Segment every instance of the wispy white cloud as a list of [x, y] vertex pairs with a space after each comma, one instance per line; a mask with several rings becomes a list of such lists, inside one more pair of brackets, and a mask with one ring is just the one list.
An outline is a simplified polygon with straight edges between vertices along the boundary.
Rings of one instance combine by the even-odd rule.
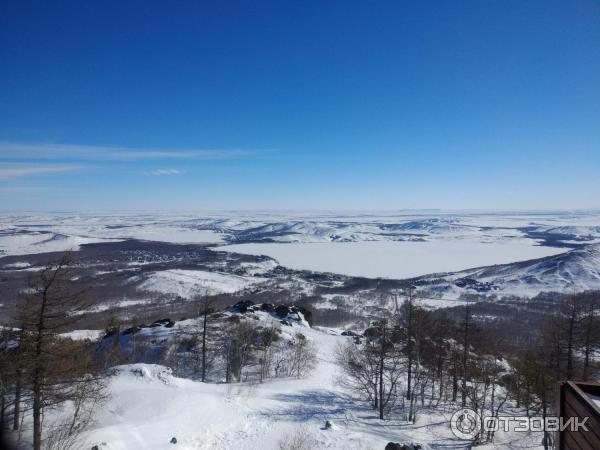
[[5, 180], [36, 175], [47, 174], [51, 174], [71, 172], [81, 170], [83, 167], [79, 165], [67, 164], [55, 164], [41, 165], [35, 164], [37, 165], [4, 165], [0, 166], [0, 180]]
[[66, 144], [25, 143], [0, 141], [0, 159], [19, 160], [65, 160], [88, 161], [127, 161], [161, 159], [197, 159], [202, 160], [234, 158], [256, 155], [259, 151], [242, 149], [192, 149], [183, 150], [175, 149], [143, 149], [124, 147], [94, 146]]
[[146, 173], [148, 175], [159, 176], [180, 175], [184, 172], [177, 169], [157, 169]]

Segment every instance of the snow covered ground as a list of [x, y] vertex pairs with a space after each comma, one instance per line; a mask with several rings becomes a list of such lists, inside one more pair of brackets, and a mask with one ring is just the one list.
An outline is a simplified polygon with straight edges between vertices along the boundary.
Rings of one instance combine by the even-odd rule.
[[152, 273], [138, 288], [146, 291], [173, 294], [185, 298], [190, 298], [196, 295], [214, 295], [224, 293], [232, 293], [240, 291], [252, 285], [265, 280], [258, 277], [245, 277], [229, 274], [196, 270], [185, 270], [175, 269], [171, 270], [160, 271]]
[[0, 235], [0, 256], [22, 255], [39, 253], [73, 251], [77, 251], [81, 245], [86, 244], [100, 242], [107, 242], [107, 239], [76, 236], [69, 236], [60, 234], [48, 233], [37, 233], [24, 233]]
[[94, 341], [99, 339], [103, 336], [104, 332], [103, 330], [77, 330], [61, 334], [61, 337], [68, 338], [74, 340], [89, 340]]
[[[543, 291], [597, 289], [600, 285], [600, 274], [596, 268], [598, 243], [600, 239], [600, 213], [591, 211], [573, 212], [525, 212], [517, 213], [413, 211], [363, 213], [289, 212], [239, 212], [177, 213], [0, 214], [0, 257], [76, 249], [88, 243], [130, 239], [206, 246], [215, 251], [268, 255], [285, 267], [365, 277], [398, 279], [456, 272], [456, 277], [474, 277], [490, 284], [495, 292], [531, 296]], [[205, 285], [204, 292], [231, 292], [222, 286], [218, 273], [228, 271], [224, 261], [222, 267], [202, 267], [202, 270], [215, 270], [217, 280], [194, 281], [192, 274], [164, 271], [146, 281], [147, 290], [186, 296]], [[132, 256], [131, 265], [147, 265], [151, 263], [172, 261], [148, 250]], [[243, 275], [260, 275], [278, 264], [273, 260], [264, 260], [255, 267], [248, 265], [246, 272], [235, 272]], [[482, 292], [471, 287], [445, 287], [445, 297], [455, 299], [463, 293]], [[26, 263], [12, 258], [4, 264], [0, 260], [0, 270], [37, 270], [33, 267], [18, 266]], [[239, 279], [224, 280], [238, 290]], [[446, 277], [453, 284], [454, 279]]]
[[115, 214], [90, 214], [0, 214], [0, 256], [41, 253], [54, 251], [77, 250], [81, 244], [129, 239], [189, 244], [214, 244], [223, 242], [221, 235], [209, 229], [202, 229], [179, 218], [170, 216], [135, 214], [116, 215]]
[[276, 212], [236, 212], [175, 213], [134, 213], [40, 214], [0, 214], [0, 233], [5, 234], [20, 232], [50, 232], [67, 236], [122, 239], [130, 238], [180, 243], [205, 243], [262, 241], [277, 242], [346, 242], [451, 239], [467, 238], [487, 242], [524, 238], [528, 230], [553, 233], [566, 239], [570, 237], [579, 242], [588, 242], [600, 239], [600, 212], [590, 212], [503, 213], [458, 211], [454, 212], [441, 211], [431, 212], [407, 211], [374, 213]]
[[[271, 255], [282, 265], [295, 268], [371, 277], [405, 278], [440, 272], [459, 272], [433, 277], [425, 285], [444, 299], [421, 299], [425, 307], [456, 306], [460, 294], [475, 292], [464, 280], [470, 277], [477, 288], [489, 284], [492, 293], [534, 294], [543, 290], [592, 289], [600, 287], [600, 232], [599, 213], [498, 214], [409, 212], [390, 214], [215, 213], [211, 214], [0, 214], [0, 257], [78, 249], [83, 244], [129, 239], [210, 245], [213, 251]], [[306, 436], [317, 449], [383, 449], [388, 442], [419, 442], [427, 448], [467, 448], [467, 443], [454, 437], [447, 424], [455, 409], [421, 409], [416, 425], [408, 424], [399, 413], [382, 423], [373, 411], [339, 387], [335, 356], [336, 348], [347, 339], [337, 330], [301, 328], [318, 349], [318, 365], [308, 378], [269, 380], [264, 383], [206, 384], [173, 376], [166, 367], [143, 364], [123, 366], [110, 379], [111, 400], [97, 411], [97, 421], [83, 437], [80, 449], [98, 445], [101, 450], [134, 449], [277, 449], [294, 435]], [[313, 285], [309, 273], [306, 279], [278, 270], [276, 261], [206, 251], [205, 247], [193, 247], [191, 256], [167, 255], [144, 242], [145, 250], [125, 255], [125, 267], [118, 266], [113, 253], [105, 264], [91, 269], [96, 275], [113, 274], [112, 266], [121, 267], [123, 284], [143, 298], [127, 298], [109, 303], [105, 297], [93, 309], [97, 311], [127, 307], [143, 310], [147, 302], [157, 301], [152, 292], [188, 298], [197, 295], [232, 294], [259, 286], [267, 280], [296, 292]], [[324, 301], [313, 306], [322, 312], [342, 304], [352, 312], [355, 305], [366, 306], [360, 290], [323, 295]], [[540, 435], [499, 433], [495, 444], [479, 448], [539, 448]], [[37, 262], [13, 257], [0, 262], [0, 269], [12, 274], [38, 269]], [[64, 335], [72, 339], [95, 339], [102, 333], [97, 330], [76, 330]], [[206, 254], [223, 256], [212, 265], [207, 263]], [[323, 429], [326, 419], [334, 423], [332, 429]], [[170, 332], [180, 330], [181, 323], [176, 323]], [[570, 243], [573, 248], [559, 247], [560, 243]], [[140, 334], [156, 332], [147, 327]], [[245, 261], [232, 266], [235, 258]], [[381, 299], [369, 298], [375, 305]], [[177, 444], [168, 443], [175, 436]]]
[[477, 267], [541, 258], [566, 252], [569, 249], [540, 246], [530, 239], [522, 239], [515, 241], [486, 243], [474, 240], [460, 240], [416, 242], [412, 241], [390, 242], [311, 243], [280, 244], [276, 243], [254, 244], [241, 244], [219, 247], [218, 250], [257, 255], [266, 255], [277, 260], [281, 265], [295, 269], [338, 273], [351, 276], [376, 277], [399, 279], [410, 278], [432, 273], [451, 272]]
[[223, 242], [221, 236], [209, 230], [202, 230], [187, 228], [163, 226], [136, 226], [134, 227], [127, 227], [112, 231], [106, 234], [122, 239], [135, 239], [153, 241], [192, 244], [217, 243]]
[[[176, 448], [181, 450], [212, 449], [247, 449], [276, 450], [293, 436], [301, 435], [311, 442], [313, 449], [333, 449], [382, 450], [388, 442], [421, 443], [425, 449], [446, 448], [467, 448], [467, 442], [455, 438], [449, 427], [449, 420], [454, 411], [452, 407], [436, 411], [426, 408], [421, 410], [416, 425], [409, 424], [400, 417], [383, 421], [377, 420], [375, 412], [340, 388], [337, 381], [339, 375], [334, 361], [336, 348], [348, 338], [339, 335], [339, 330], [313, 329], [302, 327], [302, 332], [318, 346], [318, 364], [314, 372], [305, 379], [287, 379], [268, 381], [262, 384], [239, 383], [235, 384], [209, 384], [174, 377], [167, 367], [144, 364], [121, 366], [109, 384], [112, 399], [103, 407], [98, 409], [95, 425], [82, 437], [82, 449], [97, 445], [102, 450], [157, 449]], [[485, 449], [498, 448], [541, 448], [535, 435], [516, 433], [498, 433], [495, 445], [481, 446]], [[323, 429], [326, 419], [333, 423], [332, 429]], [[175, 446], [169, 443], [174, 436], [178, 442]]]

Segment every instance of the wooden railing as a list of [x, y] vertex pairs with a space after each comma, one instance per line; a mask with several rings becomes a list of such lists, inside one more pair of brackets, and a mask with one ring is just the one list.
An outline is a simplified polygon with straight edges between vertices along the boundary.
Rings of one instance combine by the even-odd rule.
[[600, 450], [600, 408], [594, 397], [600, 399], [600, 383], [564, 381], [560, 387], [560, 402], [559, 409], [561, 418], [566, 425], [569, 418], [579, 419], [579, 424], [587, 417], [585, 424], [589, 431], [579, 430], [575, 431], [568, 427], [558, 433], [558, 450]]

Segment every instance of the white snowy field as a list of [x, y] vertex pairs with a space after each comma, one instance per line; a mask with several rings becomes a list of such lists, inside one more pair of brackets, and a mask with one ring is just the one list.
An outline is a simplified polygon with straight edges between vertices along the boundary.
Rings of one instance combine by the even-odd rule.
[[81, 245], [85, 244], [101, 242], [108, 242], [108, 239], [77, 236], [70, 236], [58, 234], [46, 233], [37, 233], [36, 232], [26, 234], [0, 235], [0, 256], [19, 255], [52, 252], [63, 252], [69, 250], [77, 251]]
[[[221, 238], [216, 234], [208, 230], [184, 230], [164, 228], [158, 228], [146, 229], [142, 227], [119, 232], [107, 233], [99, 233], [95, 236], [81, 235], [67, 235], [50, 232], [36, 232], [0, 235], [0, 256], [22, 255], [52, 252], [77, 251], [84, 244], [121, 241], [127, 239], [133, 239], [188, 244], [195, 244], [218, 243], [222, 242]], [[103, 234], [113, 237], [98, 237]]]
[[[167, 367], [144, 364], [120, 366], [118, 374], [110, 378], [109, 387], [111, 397], [107, 404], [97, 410], [94, 424], [81, 437], [79, 448], [90, 448], [97, 444], [100, 450], [125, 450], [136, 449], [159, 450], [174, 448], [182, 450], [215, 449], [279, 450], [282, 443], [289, 442], [292, 436], [300, 435], [310, 442], [312, 449], [382, 450], [388, 442], [420, 443], [424, 450], [439, 448], [466, 449], [469, 443], [454, 437], [449, 426], [449, 419], [459, 406], [435, 409], [425, 407], [419, 411], [416, 425], [409, 424], [399, 416], [383, 421], [362, 401], [352, 397], [338, 385], [339, 373], [335, 361], [335, 350], [349, 338], [339, 335], [339, 330], [315, 329], [294, 325], [317, 345], [318, 363], [313, 373], [305, 379], [270, 380], [263, 383], [210, 384], [174, 377]], [[532, 434], [498, 432], [495, 444], [478, 447], [484, 449], [538, 449], [539, 436]], [[44, 419], [50, 423], [57, 418], [58, 413], [52, 412]], [[333, 423], [332, 429], [323, 429], [326, 419]], [[174, 437], [177, 441], [176, 445], [168, 443]]]
[[257, 255], [266, 255], [275, 259], [282, 265], [294, 269], [336, 273], [353, 276], [392, 278], [397, 279], [409, 278], [432, 273], [451, 272], [477, 267], [508, 263], [550, 256], [566, 252], [568, 249], [541, 246], [531, 239], [490, 242], [462, 239], [455, 240], [380, 242], [316, 243], [289, 243], [240, 244], [219, 247], [215, 250]]
[[41, 214], [37, 215], [27, 214], [0, 214], [0, 257], [4, 256], [34, 254], [50, 252], [77, 251], [82, 244], [122, 241], [128, 239], [165, 242], [180, 244], [215, 244], [223, 242], [222, 235], [208, 229], [200, 229], [196, 226], [172, 218], [158, 215], [128, 215], [120, 216], [100, 214]]
[[104, 332], [103, 330], [76, 330], [69, 332], [61, 334], [61, 337], [68, 338], [74, 340], [86, 340], [95, 341], [99, 339], [103, 336]]
[[201, 230], [197, 229], [173, 226], [164, 226], [138, 226], [122, 228], [105, 232], [106, 235], [118, 239], [137, 239], [141, 240], [167, 242], [181, 244], [193, 244], [222, 243], [223, 241], [220, 235], [209, 230]]
[[259, 240], [266, 236], [273, 242], [337, 242], [388, 241], [424, 239], [475, 239], [483, 242], [518, 239], [526, 236], [524, 229], [562, 234], [564, 239], [576, 238], [578, 242], [591, 242], [600, 239], [600, 211], [572, 212], [504, 213], [457, 211], [453, 212], [441, 211], [431, 212], [407, 211], [374, 213], [296, 212], [234, 212], [177, 213], [54, 213], [0, 213], [0, 234], [12, 236], [16, 233], [37, 233], [41, 232], [98, 239], [137, 239], [181, 243], [218, 243], [241, 237], [248, 240]]
[[568, 250], [547, 245], [591, 246], [600, 240], [600, 211], [519, 213], [407, 211], [371, 213], [238, 212], [203, 213], [124, 213], [0, 214], [0, 257], [77, 249], [83, 244], [111, 240], [136, 239], [161, 242], [211, 245], [213, 249], [271, 256], [286, 267], [377, 278], [404, 278], [442, 272], [449, 272], [534, 259], [560, 254]]
[[232, 293], [240, 291], [254, 284], [265, 280], [257, 277], [245, 277], [229, 274], [196, 270], [188, 270], [174, 269], [155, 272], [150, 275], [145, 281], [138, 286], [139, 289], [152, 292], [157, 292], [165, 294], [174, 294], [184, 298], [190, 298], [196, 295], [214, 295], [224, 293]]

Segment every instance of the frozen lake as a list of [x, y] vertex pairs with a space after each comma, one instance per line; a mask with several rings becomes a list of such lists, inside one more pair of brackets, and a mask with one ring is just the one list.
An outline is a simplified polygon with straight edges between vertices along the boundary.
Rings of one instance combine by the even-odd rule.
[[256, 255], [264, 255], [274, 258], [283, 266], [295, 269], [338, 273], [352, 276], [377, 277], [398, 279], [409, 278], [432, 273], [457, 271], [472, 268], [539, 258], [564, 253], [570, 249], [539, 246], [533, 240], [525, 239], [514, 241], [489, 243], [462, 239], [461, 240], [414, 242], [407, 241], [393, 242], [386, 241], [337, 243], [256, 243], [229, 245], [214, 249], [225, 251]]

